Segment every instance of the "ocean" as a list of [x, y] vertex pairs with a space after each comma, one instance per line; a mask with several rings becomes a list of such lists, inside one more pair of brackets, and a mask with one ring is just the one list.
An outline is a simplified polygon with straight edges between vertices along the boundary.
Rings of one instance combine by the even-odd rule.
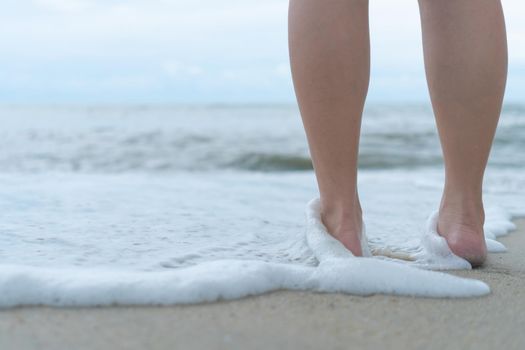
[[[150, 106], [0, 107], [0, 212], [0, 306], [41, 305], [177, 304], [238, 298], [279, 289], [289, 289], [360, 294], [387, 293], [405, 295], [460, 297], [486, 294], [490, 290], [482, 282], [460, 278], [431, 270], [447, 268], [446, 264], [437, 265], [427, 255], [420, 239], [429, 215], [438, 206], [443, 180], [443, 164], [431, 109], [427, 106], [371, 105], [365, 110], [360, 151], [359, 185], [369, 243], [375, 258], [337, 258], [319, 254], [307, 241], [306, 204], [318, 194], [302, 123], [296, 106]], [[512, 218], [525, 215], [525, 106], [505, 105], [485, 180], [486, 238], [495, 238], [513, 231]], [[506, 248], [493, 241], [491, 252], [502, 251]]]

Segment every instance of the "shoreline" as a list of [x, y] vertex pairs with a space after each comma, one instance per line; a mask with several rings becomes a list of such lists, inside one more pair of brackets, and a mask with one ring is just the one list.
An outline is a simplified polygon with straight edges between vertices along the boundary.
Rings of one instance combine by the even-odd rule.
[[0, 348], [4, 350], [17, 349], [115, 349], [174, 348], [242, 349], [265, 348], [344, 349], [351, 345], [363, 349], [371, 349], [387, 346], [394, 349], [425, 349], [464, 348], [491, 349], [495, 348], [516, 349], [525, 347], [525, 334], [522, 327], [525, 322], [525, 264], [525, 218], [514, 220], [518, 230], [498, 239], [510, 249], [508, 253], [490, 254], [487, 262], [482, 269], [452, 272], [459, 276], [479, 279], [491, 285], [492, 293], [484, 297], [468, 299], [439, 299], [376, 295], [367, 297], [338, 294], [322, 294], [307, 292], [281, 291], [238, 300], [194, 305], [162, 306], [131, 306], [82, 308], [21, 307], [0, 311]]

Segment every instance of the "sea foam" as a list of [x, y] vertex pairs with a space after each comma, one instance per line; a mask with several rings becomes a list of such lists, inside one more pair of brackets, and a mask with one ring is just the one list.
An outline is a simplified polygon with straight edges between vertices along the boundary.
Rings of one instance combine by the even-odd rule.
[[86, 306], [101, 305], [160, 305], [183, 304], [235, 299], [283, 289], [294, 290], [309, 290], [319, 292], [338, 292], [365, 295], [381, 293], [403, 295], [437, 297], [468, 297], [485, 295], [491, 290], [483, 282], [456, 277], [442, 273], [420, 270], [399, 264], [366, 258], [355, 258], [351, 260], [337, 258], [324, 261], [316, 268], [254, 261], [222, 260], [204, 263], [174, 271], [154, 272], [134, 272], [126, 271], [71, 269], [67, 268], [55, 269], [36, 267], [0, 266], [0, 290], [2, 307], [11, 307], [19, 305]]
[[[484, 295], [489, 292], [488, 286], [482, 282], [431, 270], [436, 267], [421, 240], [426, 220], [439, 200], [442, 177], [439, 171], [361, 171], [359, 183], [365, 216], [366, 234], [373, 257], [355, 258], [322, 229], [317, 214], [309, 201], [317, 195], [314, 173], [243, 173], [239, 172], [183, 173], [156, 176], [135, 174], [82, 174], [0, 175], [0, 210], [3, 214], [0, 224], [0, 307], [27, 305], [83, 306], [122, 304], [176, 304], [232, 299], [283, 289], [368, 295], [377, 293], [435, 297], [464, 297]], [[515, 189], [525, 188], [525, 179], [503, 171], [490, 174], [486, 192], [487, 230], [494, 239], [516, 228], [509, 219], [523, 214], [521, 204], [523, 194]]]

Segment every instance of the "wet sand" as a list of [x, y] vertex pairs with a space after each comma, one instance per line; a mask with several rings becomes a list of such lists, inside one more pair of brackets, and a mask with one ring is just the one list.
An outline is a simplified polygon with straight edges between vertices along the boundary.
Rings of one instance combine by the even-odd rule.
[[347, 349], [351, 348], [368, 349], [386, 348], [393, 349], [525, 349], [525, 220], [517, 220], [518, 230], [500, 240], [510, 249], [506, 254], [491, 254], [484, 268], [471, 271], [456, 272], [460, 275], [481, 279], [491, 286], [492, 294], [486, 297], [471, 299], [428, 299], [377, 295], [369, 297], [284, 291], [235, 301], [187, 306], [161, 307], [123, 307], [68, 309], [56, 309], [44, 307], [31, 307], [0, 311], [0, 349], [236, 349]]

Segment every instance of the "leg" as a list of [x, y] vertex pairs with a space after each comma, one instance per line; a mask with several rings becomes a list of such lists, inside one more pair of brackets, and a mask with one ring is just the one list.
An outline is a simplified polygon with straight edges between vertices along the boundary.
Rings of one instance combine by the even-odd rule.
[[369, 83], [370, 59], [368, 20], [368, 0], [291, 0], [289, 15], [289, 35], [290, 55], [293, 80], [320, 192], [322, 220], [328, 231], [357, 256], [361, 256], [360, 238], [362, 223], [361, 209], [356, 188], [358, 149], [362, 114]]
[[500, 0], [420, 0], [425, 62], [428, 84], [443, 151], [446, 177], [437, 230], [446, 238], [452, 252], [470, 261], [474, 266], [482, 264], [486, 257], [486, 248], [483, 234], [484, 214], [482, 199], [483, 176], [500, 114], [506, 81], [507, 65], [507, 51], [504, 19]]

